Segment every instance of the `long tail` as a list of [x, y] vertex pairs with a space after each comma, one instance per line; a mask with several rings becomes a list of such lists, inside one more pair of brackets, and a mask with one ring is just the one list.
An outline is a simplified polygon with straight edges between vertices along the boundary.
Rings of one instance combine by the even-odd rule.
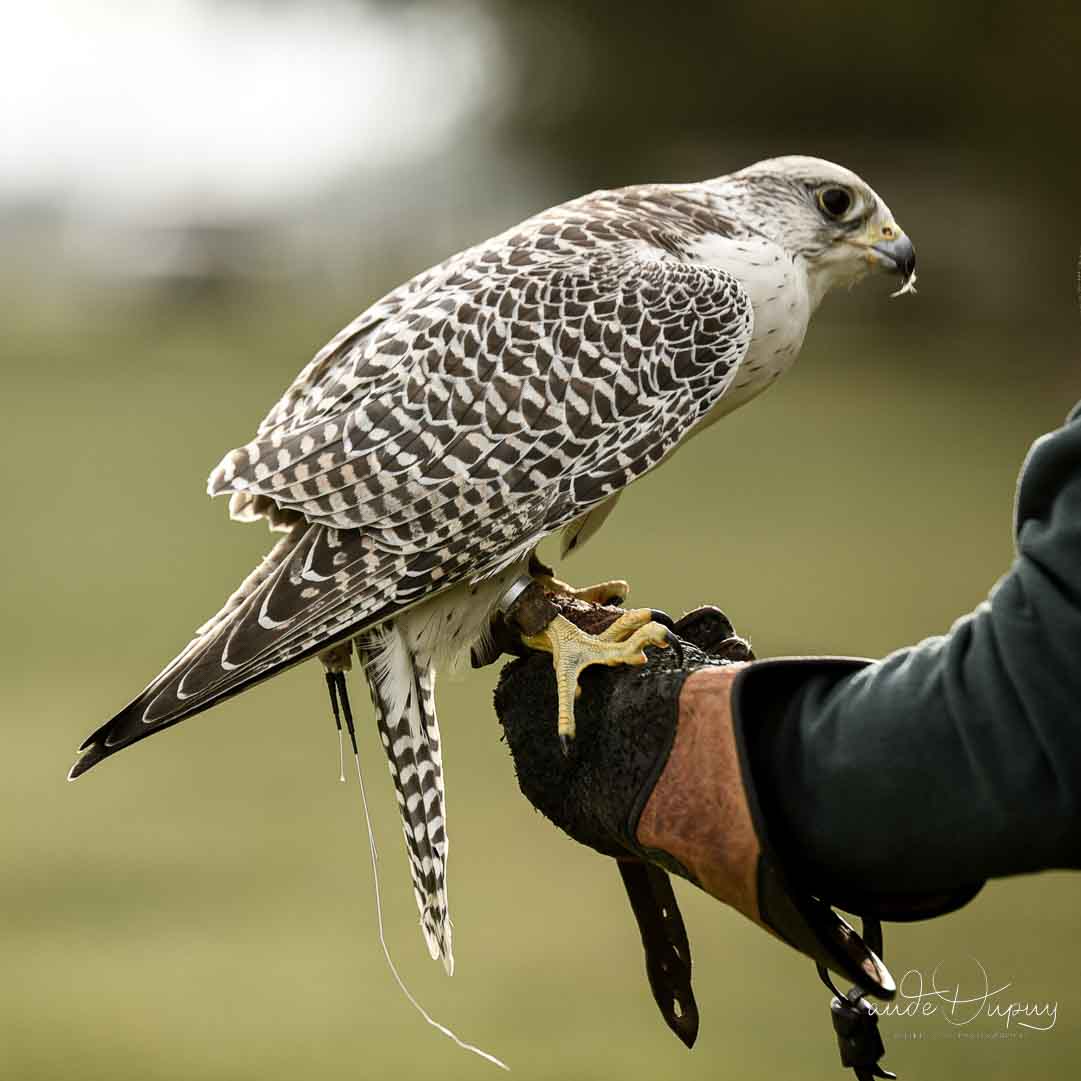
[[390, 620], [365, 633], [357, 647], [372, 696], [380, 736], [388, 757], [388, 766], [396, 791], [422, 932], [432, 958], [441, 958], [448, 975], [453, 972], [452, 938], [446, 886], [447, 839], [441, 747], [434, 700], [435, 671], [430, 664], [420, 664], [396, 624]]

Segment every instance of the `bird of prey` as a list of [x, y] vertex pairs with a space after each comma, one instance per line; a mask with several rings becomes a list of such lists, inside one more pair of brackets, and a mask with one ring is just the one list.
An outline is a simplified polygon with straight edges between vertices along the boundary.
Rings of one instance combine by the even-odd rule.
[[[789, 155], [697, 184], [656, 183], [599, 191], [544, 211], [416, 276], [372, 305], [314, 356], [244, 446], [227, 455], [209, 477], [208, 494], [227, 497], [232, 518], [266, 522], [285, 535], [184, 649], [133, 701], [87, 739], [70, 775], [73, 779], [109, 755], [316, 655], [323, 659], [335, 709], [355, 649], [370, 688], [379, 731], [396, 789], [423, 934], [432, 956], [453, 965], [445, 880], [447, 854], [440, 738], [433, 695], [436, 673], [485, 641], [494, 607], [510, 584], [527, 572], [539, 541], [561, 530], [563, 555], [585, 542], [607, 518], [625, 487], [664, 461], [681, 443], [764, 390], [795, 361], [813, 312], [828, 291], [880, 268], [903, 277], [903, 292], [914, 283], [915, 252], [885, 203], [858, 175], [825, 160]], [[560, 616], [527, 644], [553, 652], [559, 694], [561, 735], [572, 737], [577, 676], [589, 664], [645, 663], [644, 645], [664, 643], [664, 631], [645, 610], [630, 610], [600, 638], [586, 635]], [[623, 594], [625, 582], [578, 592], [594, 599]], [[570, 589], [549, 578], [546, 589]]]

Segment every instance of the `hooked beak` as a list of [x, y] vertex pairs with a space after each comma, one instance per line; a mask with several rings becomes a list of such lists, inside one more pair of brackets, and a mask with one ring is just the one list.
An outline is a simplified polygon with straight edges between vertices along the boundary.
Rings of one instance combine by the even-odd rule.
[[880, 256], [887, 269], [900, 274], [907, 280], [914, 275], [916, 266], [916, 258], [914, 248], [909, 238], [902, 232], [893, 239], [881, 241], [872, 245], [872, 250]]
[[873, 260], [885, 269], [903, 276], [902, 285], [890, 296], [895, 297], [915, 292], [916, 276], [916, 258], [914, 248], [908, 236], [895, 224], [891, 223], [883, 227], [878, 240], [870, 238], [869, 253]]

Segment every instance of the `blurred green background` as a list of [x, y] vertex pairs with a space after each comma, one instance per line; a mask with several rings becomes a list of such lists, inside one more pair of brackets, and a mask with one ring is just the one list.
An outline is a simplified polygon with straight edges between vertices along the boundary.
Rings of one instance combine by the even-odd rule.
[[[425, 1026], [395, 988], [380, 955], [357, 787], [337, 784], [337, 748], [319, 670], [307, 665], [107, 762], [75, 786], [63, 780], [78, 742], [143, 686], [270, 544], [262, 528], [232, 524], [203, 494], [204, 476], [224, 451], [242, 442], [310, 353], [382, 291], [453, 250], [590, 186], [716, 175], [773, 153], [820, 153], [857, 169], [881, 192], [918, 246], [920, 295], [892, 302], [877, 279], [823, 305], [794, 372], [629, 492], [602, 535], [563, 570], [575, 582], [625, 575], [639, 600], [673, 611], [719, 602], [763, 655], [810, 651], [878, 655], [949, 627], [1010, 564], [1012, 484], [1027, 447], [1081, 396], [1074, 272], [1080, 235], [1077, 65], [1081, 28], [1075, 5], [957, 4], [751, 6], [545, 3], [423, 4], [156, 3], [113, 9], [56, 1], [18, 14], [8, 29], [0, 113], [8, 153], [0, 170], [6, 519], [3, 535], [4, 874], [0, 880], [0, 1077], [16, 1079], [253, 1079], [496, 1076]], [[518, 1078], [831, 1078], [840, 1076], [825, 996], [809, 966], [689, 888], [678, 888], [692, 942], [703, 1034], [690, 1054], [663, 1028], [647, 990], [636, 932], [613, 867], [555, 833], [520, 797], [490, 704], [494, 669], [440, 684], [448, 779], [457, 974], [449, 981], [427, 958], [418, 933], [389, 780], [364, 708], [361, 747], [381, 849], [388, 941], [408, 983], [437, 1018], [509, 1062]], [[884, 1021], [889, 1065], [906, 1078], [1059, 1076], [1081, 1057], [1077, 879], [1053, 874], [992, 884], [969, 909], [930, 924], [888, 929], [887, 956], [896, 970], [959, 972], [971, 990], [974, 957], [1010, 1001], [1059, 1002], [1055, 1030], [1034, 1034], [986, 1018], [958, 1030], [940, 1018]]]

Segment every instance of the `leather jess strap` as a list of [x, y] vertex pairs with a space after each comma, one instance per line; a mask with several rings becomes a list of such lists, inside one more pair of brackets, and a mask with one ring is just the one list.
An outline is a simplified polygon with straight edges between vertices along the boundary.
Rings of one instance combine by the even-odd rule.
[[693, 1046], [699, 1030], [699, 1015], [691, 983], [691, 954], [685, 926], [667, 872], [644, 862], [616, 859], [640, 933], [645, 956], [647, 976], [654, 999], [667, 1025], [688, 1048]]

